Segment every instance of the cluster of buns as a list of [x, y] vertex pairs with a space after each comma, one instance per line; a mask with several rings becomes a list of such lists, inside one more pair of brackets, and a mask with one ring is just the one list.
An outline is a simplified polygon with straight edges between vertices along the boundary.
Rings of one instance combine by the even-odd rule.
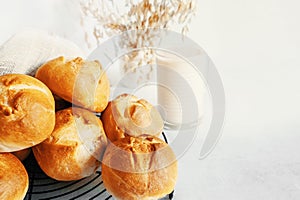
[[106, 188], [116, 199], [127, 200], [159, 199], [172, 192], [175, 186], [177, 175], [177, 163], [175, 155], [169, 145], [157, 137], [162, 133], [163, 125], [163, 121], [158, 111], [147, 101], [128, 94], [124, 94], [119, 96], [109, 103], [107, 107], [101, 116], [106, 134], [110, 142], [105, 152], [102, 162], [102, 174], [103, 182]]
[[55, 95], [75, 105], [75, 106], [63, 109], [56, 112], [55, 117], [55, 125], [54, 129], [48, 138], [38, 145], [33, 147], [33, 153], [41, 169], [49, 176], [54, 179], [64, 181], [77, 180], [89, 176], [95, 172], [101, 164], [100, 160], [107, 145], [107, 140], [103, 128], [102, 121], [92, 112], [100, 112], [104, 110], [108, 103], [110, 93], [109, 81], [104, 71], [99, 63], [94, 61], [85, 61], [81, 58], [76, 58], [72, 60], [66, 61], [64, 57], [59, 57], [49, 61], [40, 67], [37, 71], [35, 77], [45, 83]]
[[[23, 199], [28, 188], [28, 176], [24, 167], [17, 157], [22, 161], [30, 152], [31, 146], [34, 155], [41, 169], [51, 178], [62, 181], [77, 180], [92, 175], [101, 165], [103, 182], [108, 191], [117, 199], [127, 200], [148, 199], [158, 199], [173, 191], [177, 176], [177, 165], [176, 158], [170, 146], [158, 138], [163, 128], [163, 121], [158, 111], [147, 101], [128, 94], [121, 95], [109, 102], [110, 90], [110, 83], [100, 63], [95, 61], [84, 61], [81, 57], [66, 61], [64, 57], [58, 57], [42, 65], [37, 71], [35, 77], [18, 74], [11, 74], [0, 76], [0, 177], [5, 177], [0, 179], [0, 199]], [[6, 173], [10, 167], [15, 167], [12, 173]], [[4, 186], [16, 189], [9, 192], [1, 191], [9, 189]], [[101, 118], [96, 117], [95, 112], [101, 113]], [[10, 178], [14, 174], [15, 178]]]

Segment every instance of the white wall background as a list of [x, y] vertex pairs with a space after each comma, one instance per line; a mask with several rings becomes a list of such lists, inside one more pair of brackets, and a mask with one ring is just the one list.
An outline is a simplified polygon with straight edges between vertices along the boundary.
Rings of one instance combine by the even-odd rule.
[[[217, 66], [223, 80], [227, 98], [227, 117], [222, 137], [216, 148], [210, 156], [190, 167], [189, 171], [195, 173], [190, 185], [180, 186], [194, 192], [189, 199], [214, 200], [300, 200], [300, 102], [300, 0], [199, 0], [199, 6], [198, 13], [191, 26], [189, 36], [204, 48]], [[0, 44], [13, 34], [25, 28], [40, 28], [57, 33], [74, 41], [79, 45], [83, 43], [80, 30], [79, 22], [72, 20], [77, 17], [75, 6], [71, 1], [51, 0], [13, 0], [2, 2], [0, 8]]]

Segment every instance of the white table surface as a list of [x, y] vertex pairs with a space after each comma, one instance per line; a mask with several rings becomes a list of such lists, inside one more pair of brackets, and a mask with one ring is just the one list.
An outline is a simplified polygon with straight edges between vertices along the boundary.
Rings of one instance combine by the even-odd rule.
[[[206, 159], [198, 161], [196, 153], [191, 150], [186, 156], [181, 159], [181, 167], [188, 168], [189, 176], [194, 178], [181, 182], [178, 187], [187, 191], [194, 191], [188, 196], [182, 197], [179, 190], [176, 199], [221, 200], [300, 200], [300, 104], [300, 4], [299, 0], [200, 0], [198, 12], [191, 26], [189, 36], [204, 48], [217, 67], [223, 80], [227, 99], [227, 108], [226, 119], [222, 137], [215, 149]], [[69, 9], [75, 5], [69, 0], [64, 1], [58, 0], [13, 0], [2, 2], [0, 8], [0, 43], [4, 42], [13, 34], [25, 28], [38, 28], [54, 32], [72, 40], [80, 46], [83, 42], [79, 24], [73, 19], [77, 17], [75, 9]], [[193, 162], [193, 165], [184, 165], [185, 162]]]

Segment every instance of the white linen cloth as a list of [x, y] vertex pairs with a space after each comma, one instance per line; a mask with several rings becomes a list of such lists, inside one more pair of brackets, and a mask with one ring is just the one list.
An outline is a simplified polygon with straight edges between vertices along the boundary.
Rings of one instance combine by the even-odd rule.
[[62, 38], [44, 31], [38, 30], [25, 30], [14, 35], [0, 47], [0, 75], [10, 73], [34, 75], [37, 68], [47, 61], [56, 57], [63, 56], [67, 59], [71, 59], [77, 57], [85, 57], [83, 51], [71, 41]]

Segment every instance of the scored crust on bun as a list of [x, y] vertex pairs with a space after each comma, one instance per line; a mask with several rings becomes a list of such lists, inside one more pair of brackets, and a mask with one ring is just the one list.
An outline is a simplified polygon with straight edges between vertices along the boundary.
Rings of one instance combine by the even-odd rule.
[[163, 129], [164, 123], [161, 116], [157, 110], [150, 103], [143, 99], [140, 99], [133, 95], [127, 94], [122, 94], [110, 102], [104, 112], [102, 113], [101, 118], [103, 122], [105, 131], [110, 142], [115, 141], [128, 135], [131, 136], [138, 137], [144, 135], [150, 135], [159, 136]]
[[29, 183], [28, 175], [26, 170], [20, 160], [10, 153], [0, 153], [0, 199], [3, 200], [22, 200], [24, 199], [28, 189]]
[[102, 176], [103, 182], [108, 192], [112, 194], [116, 199], [125, 200], [134, 200], [157, 199], [161, 198], [172, 192], [175, 186], [177, 178], [177, 163], [176, 158], [170, 146], [158, 138], [152, 136], [136, 138], [128, 136], [109, 144], [103, 158], [102, 165]]
[[55, 120], [55, 105], [53, 96], [50, 90], [40, 81], [27, 75], [15, 74], [0, 75], [0, 152], [11, 152], [31, 147], [43, 141], [50, 135], [54, 128]]
[[108, 78], [102, 67], [100, 63], [96, 61], [84, 61], [82, 58], [78, 57], [70, 61], [66, 61], [64, 57], [59, 57], [49, 61], [40, 67], [37, 71], [35, 76], [47, 85], [53, 93], [66, 100], [74, 104], [79, 106], [90, 110], [96, 112], [101, 112], [104, 110], [108, 103], [110, 92], [110, 86]]
[[79, 108], [69, 108], [56, 112], [56, 123], [55, 128], [50, 137], [40, 144], [32, 148], [35, 157], [42, 170], [50, 177], [57, 180], [66, 181], [77, 180], [92, 175], [100, 165], [100, 161], [107, 145], [107, 140], [102, 125], [101, 120], [98, 118], [91, 112], [87, 110]]

